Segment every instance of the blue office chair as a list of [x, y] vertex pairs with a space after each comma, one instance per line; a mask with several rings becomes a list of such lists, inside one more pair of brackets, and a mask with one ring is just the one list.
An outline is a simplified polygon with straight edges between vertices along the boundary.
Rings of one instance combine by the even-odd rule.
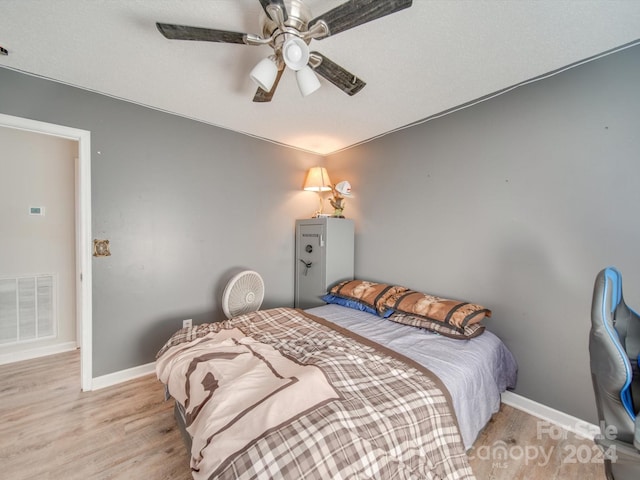
[[615, 267], [607, 267], [596, 276], [593, 295], [591, 317], [592, 322], [589, 339], [590, 365], [601, 433], [595, 440], [604, 453], [605, 459], [605, 472], [608, 480], [636, 480], [640, 479], [640, 316], [625, 304], [622, 292], [622, 276]]

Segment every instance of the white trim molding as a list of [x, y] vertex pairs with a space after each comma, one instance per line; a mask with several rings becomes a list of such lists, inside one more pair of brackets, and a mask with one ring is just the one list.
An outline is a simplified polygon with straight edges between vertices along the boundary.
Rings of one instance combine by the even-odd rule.
[[581, 437], [593, 440], [600, 431], [598, 426], [573, 416], [529, 399], [509, 391], [505, 391], [500, 398], [504, 404], [508, 405], [560, 427]]
[[[551, 424], [573, 433], [581, 437], [593, 440], [600, 431], [598, 426], [509, 391], [504, 391], [501, 396], [501, 401], [505, 404], [534, 416]], [[92, 384], [94, 390], [106, 388], [131, 380], [155, 373], [155, 362], [154, 362], [94, 378]], [[561, 435], [558, 432], [548, 431], [552, 435]], [[543, 426], [539, 428], [549, 428]]]
[[91, 133], [88, 131], [0, 113], [0, 126], [60, 137], [78, 141], [78, 155], [76, 189], [76, 320], [80, 334], [76, 341], [81, 349], [81, 387], [84, 392], [92, 389], [92, 252], [91, 225]]
[[112, 386], [147, 375], [155, 373], [155, 363], [154, 362], [120, 371], [94, 378], [92, 384], [93, 390], [96, 390]]
[[0, 354], [0, 365], [3, 365], [16, 362], [33, 359], [56, 354], [72, 351], [78, 348], [76, 342], [67, 342], [59, 344], [33, 348], [4, 354]]

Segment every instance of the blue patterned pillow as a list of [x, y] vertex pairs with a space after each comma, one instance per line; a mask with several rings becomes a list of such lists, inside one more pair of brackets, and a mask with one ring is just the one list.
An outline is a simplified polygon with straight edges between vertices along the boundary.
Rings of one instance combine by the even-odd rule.
[[383, 315], [379, 315], [377, 311], [373, 308], [365, 304], [353, 299], [349, 299], [341, 297], [331, 294], [327, 294], [320, 298], [328, 304], [335, 304], [377, 315], [378, 316], [382, 316], [382, 318], [387, 318], [394, 313], [394, 310], [388, 309]]
[[340, 305], [345, 307], [370, 313], [377, 315], [376, 310], [369, 306], [365, 304], [352, 299], [348, 299], [340, 297], [331, 294], [327, 294], [320, 298], [328, 304], [335, 304]]

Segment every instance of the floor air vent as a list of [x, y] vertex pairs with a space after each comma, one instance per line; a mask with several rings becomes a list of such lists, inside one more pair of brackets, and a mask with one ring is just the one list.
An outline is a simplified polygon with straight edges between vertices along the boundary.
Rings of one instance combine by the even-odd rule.
[[35, 276], [24, 276], [8, 278], [0, 278], [0, 345], [13, 344], [46, 338], [55, 337], [56, 333], [55, 296], [56, 286], [55, 275], [46, 274]]

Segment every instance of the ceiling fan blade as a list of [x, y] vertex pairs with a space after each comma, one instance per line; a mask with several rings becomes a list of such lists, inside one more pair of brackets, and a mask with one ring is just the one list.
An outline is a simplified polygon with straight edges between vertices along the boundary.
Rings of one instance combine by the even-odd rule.
[[278, 19], [272, 17], [275, 16], [271, 14], [268, 9], [269, 5], [275, 5], [279, 7], [282, 13], [283, 18], [282, 19], [283, 22], [288, 19], [286, 8], [284, 4], [284, 0], [259, 0], [267, 16], [277, 23]]
[[284, 67], [278, 70], [278, 72], [275, 80], [271, 90], [267, 92], [263, 89], [259, 87], [253, 99], [253, 102], [257, 102], [262, 103], [271, 101], [275, 93], [276, 89], [284, 71]]
[[212, 42], [229, 43], [246, 44], [246, 34], [235, 32], [220, 30], [171, 24], [161, 23], [156, 22], [156, 25], [161, 34], [168, 39], [183, 40], [206, 41]]
[[310, 52], [313, 57], [319, 57], [320, 63], [315, 66], [314, 65], [318, 59], [316, 58], [310, 64], [315, 71], [317, 73], [349, 95], [352, 96], [359, 92], [366, 84], [365, 82], [343, 68], [318, 52]]
[[318, 39], [325, 38], [374, 20], [412, 6], [412, 0], [351, 0], [325, 13], [309, 22], [309, 29], [319, 21], [323, 21], [327, 26], [329, 30], [325, 37], [319, 37]]

